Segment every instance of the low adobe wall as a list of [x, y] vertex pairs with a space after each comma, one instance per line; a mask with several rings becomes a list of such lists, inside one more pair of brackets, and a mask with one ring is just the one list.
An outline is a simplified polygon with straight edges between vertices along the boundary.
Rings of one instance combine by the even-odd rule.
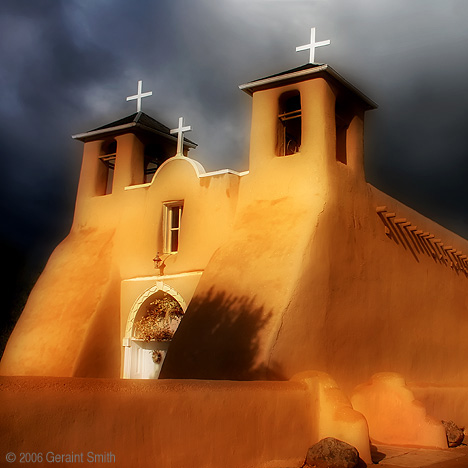
[[434, 417], [441, 420], [452, 420], [460, 427], [468, 428], [468, 386], [446, 386], [426, 385], [418, 383], [407, 384], [411, 389], [416, 399], [422, 403], [428, 412]]
[[[351, 422], [354, 441], [359, 437], [362, 443], [361, 452], [366, 452], [367, 426], [363, 417], [354, 411], [330, 378], [325, 374], [310, 373], [288, 382], [254, 382], [171, 380], [144, 381], [126, 380], [30, 377], [0, 377], [0, 405], [2, 414], [0, 420], [0, 456], [3, 463], [7, 453], [14, 452], [18, 461], [22, 453], [41, 453], [44, 460], [51, 462], [56, 457], [85, 463], [90, 460], [106, 461], [116, 466], [199, 468], [218, 467], [229, 468], [302, 466], [308, 448], [322, 437], [334, 435], [334, 427], [346, 434], [344, 427]], [[327, 394], [332, 386], [341, 396], [337, 399], [323, 398], [324, 388]]]
[[365, 416], [369, 427], [369, 434], [372, 441], [381, 444], [446, 449], [447, 445], [446, 431], [440, 419], [432, 417], [423, 404], [415, 398], [414, 394], [406, 384], [404, 377], [397, 373], [384, 372], [376, 374], [367, 382], [358, 386], [351, 397], [351, 401], [354, 408]]

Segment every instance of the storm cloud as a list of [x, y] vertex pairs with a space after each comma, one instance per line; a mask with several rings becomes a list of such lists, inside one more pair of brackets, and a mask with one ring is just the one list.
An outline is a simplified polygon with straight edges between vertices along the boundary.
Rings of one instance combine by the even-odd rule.
[[308, 42], [311, 26], [317, 27], [317, 40], [331, 39], [331, 45], [317, 50], [316, 61], [327, 63], [380, 105], [378, 109], [369, 113], [366, 122], [366, 164], [368, 181], [463, 236], [468, 237], [466, 178], [468, 174], [468, 135], [465, 117], [468, 104], [468, 5], [465, 0], [379, 0], [159, 0], [2, 0], [0, 7], [0, 73], [1, 201], [2, 221], [0, 234], [9, 266], [14, 265], [13, 282], [24, 281], [19, 271], [40, 270], [54, 246], [67, 234], [71, 224], [83, 145], [69, 137], [134, 113], [135, 104], [124, 99], [136, 92], [137, 80], [143, 80], [144, 91], [153, 91], [152, 97], [143, 100], [143, 111], [167, 125], [176, 127], [179, 115], [194, 128], [189, 138], [200, 145], [190, 154], [209, 170], [225, 168], [247, 170], [251, 98], [237, 89], [241, 83], [302, 65], [308, 61], [307, 52], [295, 53], [295, 47]]

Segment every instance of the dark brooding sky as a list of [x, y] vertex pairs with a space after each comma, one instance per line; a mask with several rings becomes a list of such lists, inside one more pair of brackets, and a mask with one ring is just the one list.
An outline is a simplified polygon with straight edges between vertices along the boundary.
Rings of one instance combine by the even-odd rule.
[[18, 267], [40, 268], [54, 246], [67, 234], [72, 218], [83, 144], [71, 139], [72, 134], [83, 132], [135, 112], [135, 102], [126, 102], [125, 97], [136, 93], [137, 80], [143, 80], [144, 91], [153, 91], [153, 96], [142, 101], [144, 111], [172, 128], [181, 114], [194, 131], [188, 136], [200, 146], [190, 154], [210, 170], [226, 168], [246, 170], [251, 98], [236, 88], [239, 84], [307, 63], [307, 52], [295, 53], [295, 47], [308, 42], [312, 25], [317, 28], [317, 40], [331, 39], [331, 45], [317, 49], [316, 61], [326, 62], [380, 105], [367, 116], [366, 164], [369, 182], [468, 238], [467, 202], [468, 150], [468, 1], [460, 0], [0, 0], [0, 43], [1, 237], [8, 262]]

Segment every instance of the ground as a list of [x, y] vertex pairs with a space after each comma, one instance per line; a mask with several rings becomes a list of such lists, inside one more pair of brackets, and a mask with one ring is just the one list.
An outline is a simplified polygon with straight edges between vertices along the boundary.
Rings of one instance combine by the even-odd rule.
[[468, 447], [466, 437], [464, 443], [458, 447], [444, 450], [437, 450], [419, 449], [407, 447], [399, 447], [378, 445], [373, 447], [372, 457], [375, 463], [384, 468], [468, 468]]

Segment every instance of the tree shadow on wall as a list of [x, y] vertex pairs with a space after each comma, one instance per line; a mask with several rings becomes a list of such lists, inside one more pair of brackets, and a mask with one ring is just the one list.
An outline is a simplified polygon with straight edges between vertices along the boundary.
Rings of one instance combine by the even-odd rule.
[[212, 287], [205, 295], [194, 297], [185, 314], [171, 344], [159, 378], [233, 380], [286, 380], [278, 369], [257, 361], [260, 351], [261, 339], [273, 316], [272, 311], [267, 311], [261, 306], [256, 305], [253, 297], [228, 295], [223, 291], [215, 291]]

